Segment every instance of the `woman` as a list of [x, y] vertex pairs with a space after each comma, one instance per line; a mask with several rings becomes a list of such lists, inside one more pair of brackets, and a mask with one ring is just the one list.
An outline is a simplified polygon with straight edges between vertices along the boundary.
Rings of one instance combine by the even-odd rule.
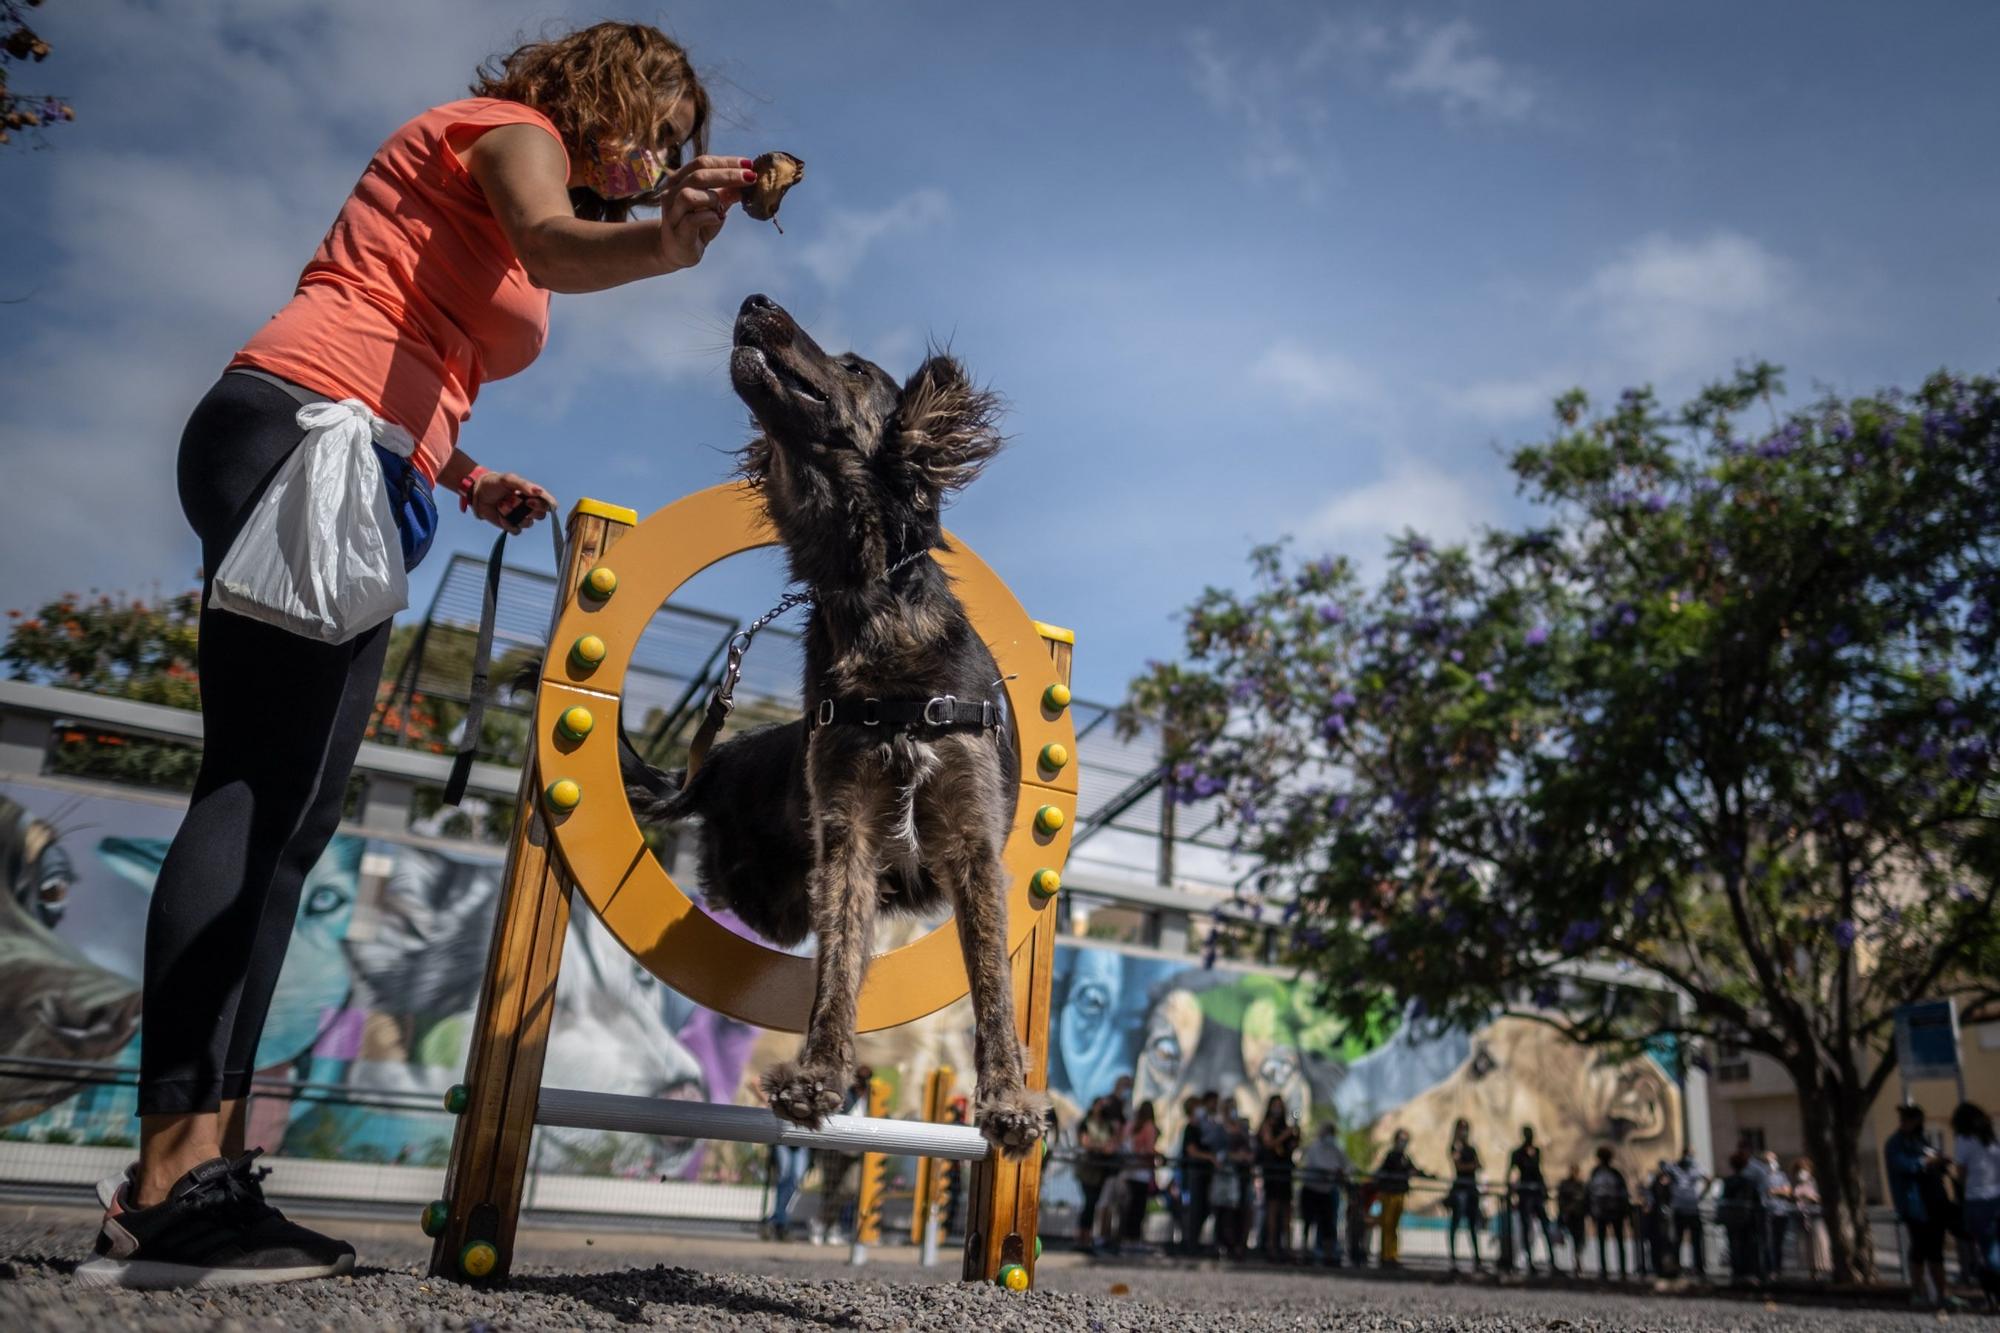
[[1586, 1243], [1586, 1222], [1588, 1215], [1588, 1201], [1585, 1184], [1579, 1165], [1573, 1162], [1563, 1180], [1559, 1182], [1557, 1192], [1557, 1217], [1567, 1237], [1572, 1255], [1572, 1274], [1581, 1277]]
[[1298, 1128], [1291, 1120], [1283, 1097], [1274, 1095], [1268, 1099], [1265, 1113], [1257, 1133], [1256, 1160], [1264, 1191], [1264, 1207], [1259, 1245], [1266, 1259], [1288, 1259], [1292, 1209], [1292, 1183], [1294, 1158], [1300, 1139]]
[[1222, 1106], [1224, 1148], [1217, 1166], [1211, 1201], [1216, 1221], [1215, 1239], [1217, 1247], [1223, 1256], [1240, 1260], [1245, 1256], [1248, 1231], [1248, 1214], [1251, 1206], [1254, 1156], [1250, 1128], [1232, 1101]]
[[1111, 1098], [1101, 1096], [1092, 1102], [1078, 1130], [1078, 1142], [1081, 1158], [1076, 1167], [1076, 1174], [1082, 1193], [1082, 1204], [1077, 1217], [1077, 1249], [1087, 1253], [1095, 1253], [1095, 1223], [1100, 1199], [1107, 1182], [1117, 1167], [1118, 1129], [1112, 1118]]
[[1597, 1162], [1585, 1184], [1590, 1215], [1595, 1225], [1600, 1277], [1608, 1280], [1610, 1271], [1606, 1255], [1606, 1240], [1610, 1238], [1616, 1251], [1619, 1277], [1622, 1281], [1629, 1277], [1628, 1258], [1626, 1248], [1626, 1222], [1631, 1210], [1631, 1191], [1624, 1174], [1613, 1164], [1614, 1150], [1608, 1145], [1598, 1147], [1596, 1154]]
[[1800, 1245], [1808, 1270], [1808, 1277], [1816, 1280], [1830, 1277], [1832, 1268], [1830, 1238], [1824, 1219], [1823, 1202], [1809, 1158], [1800, 1157], [1794, 1163], [1791, 1175], [1792, 1200], [1796, 1208], [1800, 1227]]
[[1139, 1103], [1125, 1132], [1122, 1148], [1126, 1194], [1121, 1230], [1121, 1242], [1143, 1243], [1145, 1217], [1155, 1186], [1159, 1131], [1153, 1101]]
[[1480, 1203], [1478, 1175], [1482, 1165], [1480, 1157], [1470, 1140], [1470, 1123], [1461, 1117], [1454, 1124], [1448, 1157], [1454, 1175], [1446, 1198], [1449, 1212], [1448, 1251], [1450, 1271], [1457, 1272], [1457, 1239], [1462, 1225], [1470, 1238], [1473, 1272], [1484, 1271], [1479, 1249], [1479, 1231], [1484, 1221]]
[[[488, 471], [459, 447], [459, 429], [483, 383], [525, 370], [543, 346], [550, 291], [589, 293], [698, 264], [751, 175], [747, 159], [705, 155], [710, 105], [683, 49], [649, 26], [610, 23], [524, 46], [479, 72], [470, 98], [429, 109], [394, 132], [371, 159], [286, 305], [241, 350], [190, 417], [178, 454], [179, 496], [212, 572], [220, 565], [274, 470], [300, 444], [302, 405], [358, 399], [375, 438], [415, 444], [405, 479], [425, 506], [434, 483], [484, 521], [516, 531], [552, 512], [553, 496], [516, 473]], [[198, 642], [206, 745], [190, 805], [158, 875], [147, 928], [139, 1104], [140, 1158], [123, 1180], [106, 1182], [98, 1257], [78, 1270], [83, 1282], [131, 1286], [258, 1283], [348, 1272], [352, 1247], [289, 1223], [265, 1203], [243, 1141], [242, 1107], [305, 877], [334, 833], [390, 640], [387, 622], [334, 646], [209, 607], [206, 588]], [[660, 204], [657, 220], [627, 221], [635, 204]]]
[[2000, 1309], [2000, 1147], [1991, 1116], [1976, 1104], [1962, 1103], [1951, 1116], [1966, 1236], [1976, 1257], [1980, 1282], [1990, 1310]]

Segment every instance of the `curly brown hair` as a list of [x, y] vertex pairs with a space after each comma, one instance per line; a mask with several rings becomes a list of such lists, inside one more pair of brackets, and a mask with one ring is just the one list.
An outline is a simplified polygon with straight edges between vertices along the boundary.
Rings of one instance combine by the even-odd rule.
[[[654, 26], [608, 20], [561, 36], [521, 45], [505, 57], [493, 57], [480, 66], [470, 90], [474, 96], [512, 100], [536, 108], [553, 121], [572, 157], [587, 155], [595, 142], [626, 140], [664, 150], [690, 144], [696, 157], [707, 152], [711, 103], [684, 49]], [[587, 188], [569, 191], [579, 217], [617, 222], [630, 215], [631, 201], [607, 200]], [[694, 117], [687, 138], [670, 145], [669, 117], [683, 97], [693, 100]]]

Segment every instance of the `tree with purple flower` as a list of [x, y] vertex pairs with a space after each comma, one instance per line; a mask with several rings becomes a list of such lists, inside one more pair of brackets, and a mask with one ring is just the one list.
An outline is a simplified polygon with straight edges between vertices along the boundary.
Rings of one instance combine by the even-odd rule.
[[[1968, 1022], [2000, 1017], [2000, 628], [1990, 610], [2000, 584], [2000, 388], [1989, 378], [1933, 377], [1917, 392], [1821, 402], [1780, 417], [1778, 372], [1759, 364], [1670, 411], [1639, 389], [1598, 415], [1580, 391], [1558, 399], [1555, 438], [1512, 455], [1520, 488], [1541, 511], [1532, 526], [1445, 548], [1406, 533], [1371, 586], [1343, 558], [1293, 562], [1281, 546], [1258, 548], [1245, 591], [1210, 589], [1186, 611], [1184, 661], [1154, 668], [1132, 685], [1135, 709], [1159, 715], [1219, 790], [1257, 795], [1221, 811], [1243, 853], [1260, 862], [1259, 893], [1285, 900], [1292, 961], [1321, 979], [1322, 1002], [1361, 1021], [1385, 991], [1443, 1021], [1477, 1022], [1507, 1010], [1532, 1011], [1588, 1043], [1727, 1042], [1767, 1055], [1790, 1076], [1821, 1181], [1837, 1275], [1872, 1275], [1860, 1134], [1893, 1071], [1893, 1010], [1909, 1000], [1954, 994]], [[1645, 967], [1680, 992], [1671, 1009], [1593, 979], [1583, 961]], [[1751, 410], [1776, 424], [1752, 446]]]

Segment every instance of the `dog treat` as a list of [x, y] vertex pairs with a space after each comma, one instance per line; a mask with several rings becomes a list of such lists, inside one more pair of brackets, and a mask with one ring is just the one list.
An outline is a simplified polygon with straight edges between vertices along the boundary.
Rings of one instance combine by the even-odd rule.
[[755, 220], [770, 220], [782, 235], [783, 229], [775, 220], [784, 194], [804, 178], [804, 163], [790, 153], [765, 152], [754, 160], [753, 167], [757, 178], [755, 183], [745, 189], [741, 201], [744, 213]]

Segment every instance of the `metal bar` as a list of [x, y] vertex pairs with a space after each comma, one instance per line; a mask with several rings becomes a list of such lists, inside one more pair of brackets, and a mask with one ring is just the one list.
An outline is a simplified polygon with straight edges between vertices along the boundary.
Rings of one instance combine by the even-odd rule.
[[784, 1121], [762, 1108], [542, 1087], [535, 1122], [547, 1126], [642, 1133], [668, 1137], [786, 1145], [895, 1156], [930, 1156], [966, 1161], [983, 1160], [991, 1147], [976, 1128], [859, 1116], [832, 1115], [821, 1130], [808, 1130]]
[[1071, 843], [1072, 855], [1075, 847], [1110, 825], [1112, 821], [1136, 804], [1162, 783], [1167, 771], [1163, 765], [1137, 778], [1122, 791], [1106, 801], [1086, 817], [1081, 817]]

